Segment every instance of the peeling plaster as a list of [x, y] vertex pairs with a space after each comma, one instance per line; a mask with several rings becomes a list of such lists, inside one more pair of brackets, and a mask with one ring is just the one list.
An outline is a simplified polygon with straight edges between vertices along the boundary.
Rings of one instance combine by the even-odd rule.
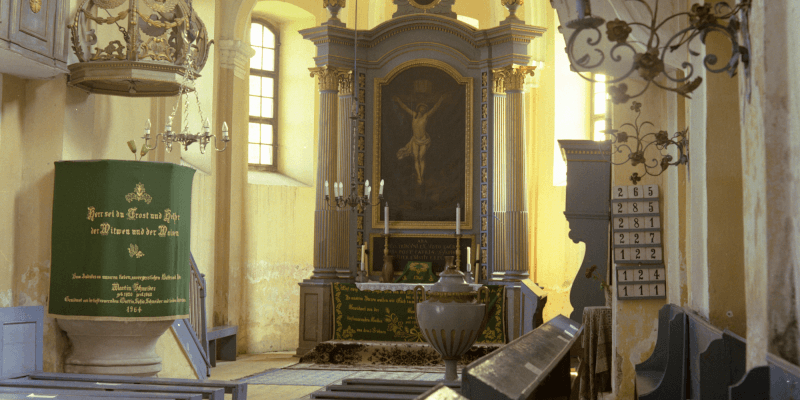
[[12, 303], [12, 291], [13, 290], [9, 289], [5, 291], [4, 292], [0, 291], [0, 308], [11, 307]]
[[309, 277], [313, 271], [313, 266], [306, 264], [300, 265], [294, 264], [274, 263], [263, 260], [247, 264], [245, 274], [243, 300], [247, 306], [243, 310], [244, 324], [240, 327], [241, 339], [248, 353], [258, 353], [271, 351], [292, 350], [298, 345], [299, 330], [299, 292], [298, 283]]

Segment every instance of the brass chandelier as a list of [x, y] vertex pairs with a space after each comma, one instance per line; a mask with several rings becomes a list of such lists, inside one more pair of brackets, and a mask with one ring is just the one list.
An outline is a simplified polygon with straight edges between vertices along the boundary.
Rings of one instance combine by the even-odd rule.
[[[740, 60], [743, 65], [745, 74], [749, 78], [749, 44], [748, 22], [751, 0], [741, 0], [733, 7], [724, 2], [697, 4], [693, 5], [690, 11], [677, 13], [660, 20], [658, 16], [659, 0], [655, 0], [653, 8], [646, 0], [626, 0], [641, 5], [647, 12], [651, 21], [643, 22], [629, 22], [618, 19], [606, 22], [602, 17], [592, 15], [590, 0], [576, 0], [577, 19], [568, 22], [565, 26], [574, 30], [567, 42], [566, 51], [573, 69], [586, 80], [596, 82], [592, 77], [583, 75], [580, 71], [592, 71], [602, 66], [607, 60], [629, 66], [625, 72], [608, 79], [606, 83], [612, 84], [608, 90], [612, 101], [616, 104], [626, 103], [631, 99], [641, 96], [652, 85], [686, 97], [702, 83], [702, 77], [694, 77], [695, 68], [691, 63], [684, 61], [681, 66], [684, 70], [684, 77], [671, 74], [665, 69], [665, 58], [673, 52], [684, 46], [692, 57], [701, 54], [690, 47], [698, 40], [704, 45], [708, 34], [719, 33], [730, 43], [731, 56], [723, 66], [717, 67], [719, 57], [713, 54], [706, 55], [702, 62], [704, 68], [713, 73], [727, 72], [731, 76], [735, 76]], [[662, 41], [663, 30], [666, 24], [681, 17], [688, 18], [688, 25], [667, 39]], [[647, 82], [639, 93], [628, 93], [628, 85], [622, 82], [635, 72]], [[638, 42], [629, 38], [634, 28], [642, 28], [646, 33], [646, 42]], [[605, 38], [614, 45], [608, 50], [600, 48], [603, 37], [600, 27], [605, 23]], [[673, 88], [660, 83], [655, 79], [663, 75], [678, 87]], [[739, 44], [738, 37], [741, 32], [744, 42]], [[639, 47], [634, 45], [644, 45], [644, 51]], [[749, 85], [746, 93], [749, 99]]]

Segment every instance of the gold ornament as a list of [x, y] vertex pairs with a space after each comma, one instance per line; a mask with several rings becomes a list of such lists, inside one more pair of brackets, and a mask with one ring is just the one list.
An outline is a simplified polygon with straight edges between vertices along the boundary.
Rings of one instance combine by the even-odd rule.
[[100, 8], [107, 9], [111, 9], [116, 7], [122, 4], [125, 0], [93, 0], [93, 4], [98, 7]]
[[30, 0], [30, 7], [33, 13], [37, 13], [41, 10], [42, 0]]

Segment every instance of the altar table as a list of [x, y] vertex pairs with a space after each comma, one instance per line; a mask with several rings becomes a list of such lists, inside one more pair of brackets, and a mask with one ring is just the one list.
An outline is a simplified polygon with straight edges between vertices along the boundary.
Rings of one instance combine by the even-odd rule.
[[[422, 286], [426, 292], [430, 290], [434, 284], [405, 283], [394, 283], [372, 282], [368, 282], [364, 283], [355, 283], [359, 290], [379, 291], [392, 290], [390, 291], [407, 290], [413, 290], [417, 286]], [[469, 284], [473, 291], [477, 291], [483, 285], [479, 284]]]

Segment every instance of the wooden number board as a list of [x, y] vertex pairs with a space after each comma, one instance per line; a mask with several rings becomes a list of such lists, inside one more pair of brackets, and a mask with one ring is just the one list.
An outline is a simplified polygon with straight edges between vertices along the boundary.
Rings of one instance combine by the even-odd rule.
[[634, 186], [614, 186], [612, 192], [612, 222], [616, 288], [618, 299], [626, 300], [666, 298], [666, 278], [663, 257], [661, 225], [661, 213], [658, 185], [636, 185]]

